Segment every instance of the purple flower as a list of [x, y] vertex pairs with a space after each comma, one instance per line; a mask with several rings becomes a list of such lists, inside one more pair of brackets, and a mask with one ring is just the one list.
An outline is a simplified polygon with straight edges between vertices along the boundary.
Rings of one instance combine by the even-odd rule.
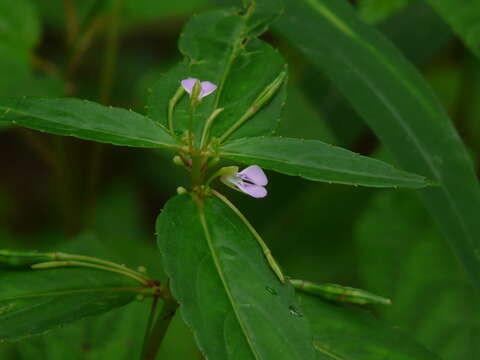
[[[216, 85], [208, 81], [201, 81], [200, 84], [201, 90], [199, 95], [198, 100], [200, 100], [204, 97], [207, 96], [212, 93], [217, 89]], [[192, 95], [193, 89], [196, 82], [201, 80], [194, 78], [188, 78], [181, 81], [181, 83], [182, 87], [191, 95]]]
[[227, 186], [231, 187], [249, 195], [255, 198], [262, 198], [267, 196], [267, 191], [265, 187], [268, 183], [268, 179], [263, 171], [258, 165], [253, 165], [248, 167], [241, 171], [231, 175], [225, 175], [220, 178]]

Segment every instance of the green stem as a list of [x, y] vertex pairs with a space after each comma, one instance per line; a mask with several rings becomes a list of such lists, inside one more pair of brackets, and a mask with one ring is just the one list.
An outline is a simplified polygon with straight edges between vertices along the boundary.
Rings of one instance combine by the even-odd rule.
[[154, 296], [146, 328], [143, 342], [141, 356], [140, 360], [144, 359], [145, 357], [150, 338], [152, 325], [154, 320], [157, 308], [159, 298], [158, 296]]
[[180, 86], [177, 90], [173, 98], [170, 99], [168, 109], [168, 123], [170, 132], [173, 137], [175, 137], [175, 134], [173, 122], [174, 109], [179, 100], [182, 98], [185, 93], [186, 92], [182, 86]]
[[67, 33], [66, 42], [69, 47], [73, 45], [77, 36], [79, 27], [75, 3], [75, 0], [64, 0], [64, 9], [66, 21], [66, 25]]
[[144, 360], [155, 360], [157, 354], [171, 321], [174, 316], [179, 305], [175, 300], [168, 296], [165, 297], [163, 306], [161, 312], [158, 317], [152, 329], [147, 348], [144, 358]]
[[79, 230], [80, 226], [79, 221], [80, 217], [78, 213], [78, 208], [75, 203], [75, 197], [74, 184], [69, 167], [69, 159], [72, 155], [70, 143], [66, 137], [56, 136], [53, 139], [53, 153], [55, 156], [54, 172], [56, 185], [55, 187], [63, 218], [65, 234], [69, 236], [75, 235]]
[[188, 128], [188, 144], [190, 153], [194, 152], [194, 134], [193, 127], [195, 114], [196, 110], [196, 106], [191, 104], [190, 108], [190, 112]]
[[42, 136], [37, 132], [24, 128], [17, 128], [17, 133], [25, 139], [25, 140], [30, 146], [47, 165], [54, 167], [55, 165], [55, 155], [52, 150], [44, 140]]
[[192, 181], [192, 185], [194, 186], [203, 184], [202, 183], [202, 157], [198, 155], [193, 155], [192, 153], [191, 157], [192, 161], [191, 173]]
[[88, 27], [83, 33], [75, 45], [74, 49], [66, 69], [66, 78], [69, 79], [80, 63], [84, 55], [87, 51], [93, 42], [95, 38], [103, 29], [108, 23], [108, 17], [103, 15], [97, 17], [90, 23]]
[[232, 51], [228, 60], [226, 64], [225, 69], [223, 73], [217, 90], [214, 105], [214, 109], [218, 108], [219, 103], [221, 94], [223, 90], [224, 86], [232, 65], [237, 55], [242, 43], [243, 39], [244, 38], [238, 38], [232, 46]]
[[123, 265], [118, 264], [105, 260], [87, 256], [82, 255], [70, 254], [58, 252], [52, 254], [54, 260], [75, 260], [97, 264], [105, 265], [111, 268], [117, 269], [119, 270], [128, 272], [149, 282], [155, 281], [144, 274], [129, 268]]
[[259, 244], [263, 252], [265, 257], [271, 268], [281, 282], [285, 284], [285, 278], [282, 272], [280, 267], [272, 255], [270, 250], [261, 237], [255, 229], [241, 212], [224, 196], [216, 190], [212, 189], [212, 193], [229, 207], [244, 223], [253, 235]]
[[101, 103], [108, 104], [110, 100], [112, 87], [113, 87], [113, 78], [117, 59], [119, 36], [118, 38], [119, 28], [120, 12], [122, 0], [113, 0], [111, 18], [106, 39], [106, 49], [102, 71], [101, 75], [100, 96]]
[[46, 269], [62, 267], [79, 267], [92, 268], [106, 271], [120, 274], [134, 279], [143, 285], [148, 286], [152, 285], [147, 281], [143, 278], [135, 275], [127, 271], [117, 269], [105, 266], [79, 261], [72, 261], [55, 261], [38, 263], [30, 266], [33, 269]]
[[105, 154], [106, 147], [100, 143], [96, 142], [90, 145], [91, 154], [90, 152], [89, 170], [86, 185], [86, 193], [83, 210], [84, 220], [85, 227], [90, 227], [95, 220], [96, 212], [97, 190], [101, 180], [102, 174], [102, 164]]
[[214, 121], [218, 116], [224, 109], [225, 108], [219, 108], [214, 111], [207, 120], [204, 126], [200, 143], [200, 149], [203, 149], [205, 144], [209, 142], [207, 140], [209, 135], [209, 131]]

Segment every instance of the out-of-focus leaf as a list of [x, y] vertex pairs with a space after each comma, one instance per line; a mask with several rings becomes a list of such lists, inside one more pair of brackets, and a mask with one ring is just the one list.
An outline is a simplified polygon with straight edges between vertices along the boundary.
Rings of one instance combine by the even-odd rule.
[[474, 54], [480, 57], [480, 3], [476, 0], [464, 0], [460, 1], [452, 0], [426, 0], [445, 20], [462, 39], [467, 46], [471, 49]]
[[379, 193], [372, 200], [368, 211], [360, 218], [356, 231], [356, 240], [358, 252], [359, 268], [363, 283], [370, 290], [384, 294], [392, 299], [393, 305], [388, 308], [378, 308], [379, 312], [392, 323], [411, 334], [420, 342], [442, 356], [444, 360], [475, 359], [480, 356], [480, 345], [474, 341], [480, 331], [478, 302], [480, 297], [469, 285], [468, 279], [459, 267], [446, 244], [440, 241], [440, 235], [418, 200], [410, 194], [400, 192]]
[[[202, 102], [197, 108], [196, 115], [193, 121], [193, 128], [198, 140], [206, 120], [216, 108], [225, 108], [214, 122], [211, 131], [212, 136], [220, 136], [244, 114], [266, 87], [274, 81], [286, 68], [285, 62], [278, 52], [265, 42], [252, 37], [251, 25], [246, 17], [239, 15], [236, 9], [211, 11], [192, 17], [185, 27], [179, 42], [179, 49], [187, 58], [162, 77], [154, 87], [149, 100], [149, 116], [164, 125], [168, 125], [167, 114], [168, 103], [180, 86], [180, 81], [189, 77], [212, 82], [218, 85], [218, 89], [212, 94], [204, 98]], [[234, 133], [231, 137], [253, 136], [271, 133], [277, 126], [280, 116], [282, 106], [285, 100], [285, 87], [283, 86], [263, 108], [251, 119]], [[189, 98], [186, 94], [175, 108], [174, 126], [177, 131], [184, 132], [190, 121]]]
[[[426, 4], [420, 1], [415, 1], [405, 9], [378, 26], [379, 30], [396, 45], [399, 50], [413, 63], [418, 67], [423, 68], [430, 60], [444, 48], [454, 36], [448, 25]], [[311, 65], [307, 69], [301, 78], [303, 87], [306, 91], [309, 99], [318, 109], [323, 114], [325, 121], [330, 127], [338, 140], [335, 144], [342, 146], [351, 146], [353, 142], [357, 140], [359, 136], [367, 130], [364, 120], [357, 114], [345, 98], [335, 89], [318, 69]], [[289, 107], [290, 97], [287, 106]]]
[[45, 96], [55, 96], [62, 95], [63, 89], [63, 85], [59, 79], [34, 74], [31, 68], [32, 49], [37, 45], [40, 33], [40, 25], [36, 10], [28, 0], [5, 0], [0, 2], [0, 96], [40, 95]]
[[386, 1], [382, 0], [361, 0], [358, 4], [358, 11], [361, 18], [368, 23], [373, 24], [378, 23], [406, 7], [412, 0], [390, 0]]
[[302, 308], [314, 331], [314, 345], [318, 355], [318, 359], [339, 360], [380, 360], [389, 359], [408, 360], [412, 359], [419, 360], [439, 360], [439, 357], [429, 351], [411, 339], [380, 320], [365, 312], [333, 304], [308, 295], [300, 294], [299, 298]]
[[[464, 75], [468, 80], [469, 87], [467, 96], [462, 96], [462, 101], [459, 105], [461, 106], [461, 114], [463, 113], [465, 117], [465, 121], [464, 126], [465, 128], [463, 133], [472, 149], [475, 150], [476, 154], [480, 154], [480, 123], [478, 120], [480, 117], [480, 103], [474, 100], [475, 99], [480, 96], [480, 59], [472, 57], [465, 65], [463, 71], [464, 71]], [[477, 164], [480, 159], [477, 158]]]
[[26, 52], [35, 46], [38, 40], [40, 33], [40, 24], [35, 9], [28, 0], [2, 0], [0, 3], [0, 44], [22, 52]]
[[155, 21], [162, 18], [162, 19], [192, 13], [196, 11], [207, 7], [211, 4], [209, 0], [185, 0], [173, 2], [153, 0], [137, 0], [124, 1], [123, 6], [123, 18], [125, 22], [138, 24], [142, 23]]
[[[435, 96], [416, 71], [391, 44], [372, 28], [361, 22], [356, 16], [354, 11], [345, 1], [331, 0], [304, 0], [300, 1], [286, 0], [287, 10], [276, 28], [304, 52], [317, 66], [324, 70], [386, 145], [400, 165], [407, 170], [427, 176], [442, 186], [426, 188], [420, 192], [426, 204], [448, 238], [476, 285], [480, 284], [480, 225], [476, 214], [480, 213], [480, 189], [467, 153], [458, 135]], [[324, 36], [315, 36], [320, 31]]]
[[396, 15], [391, 17], [386, 21], [379, 25], [378, 29], [401, 50], [408, 60], [418, 66], [423, 66], [453, 38], [453, 33], [448, 25], [426, 4], [422, 1], [415, 1], [405, 9]]
[[171, 288], [174, 296], [181, 305], [180, 310], [186, 322], [192, 327], [201, 350], [208, 358], [231, 359], [235, 358], [250, 359], [264, 358], [273, 359], [313, 359], [314, 354], [308, 325], [298, 310], [293, 288], [288, 284], [281, 284], [269, 266], [258, 244], [250, 231], [235, 213], [217, 198], [208, 198], [196, 204], [190, 195], [181, 195], [169, 201], [157, 220], [158, 243], [167, 274], [171, 279]]
[[[65, 12], [64, 8], [65, 4], [63, 0], [31, 0], [37, 10], [43, 21], [50, 26], [56, 28], [60, 28], [65, 27], [66, 23]], [[102, 0], [82, 0], [80, 1], [75, 1], [74, 3], [76, 14], [76, 19], [81, 27], [85, 25], [91, 17], [93, 12], [97, 9], [102, 9], [105, 5], [110, 3], [110, 1]], [[128, 2], [131, 0], [125, 0]]]
[[32, 265], [41, 262], [52, 261], [56, 259], [53, 253], [44, 253], [32, 251], [14, 251], [12, 250], [0, 249], [0, 268], [10, 268], [8, 269], [17, 268], [28, 268]]
[[278, 133], [279, 135], [297, 138], [315, 139], [330, 143], [335, 143], [334, 137], [328, 125], [322, 116], [312, 105], [298, 87], [292, 86], [288, 88], [288, 100], [285, 106], [283, 118], [279, 126]]
[[88, 101], [70, 98], [56, 99], [23, 97], [25, 98], [0, 98], [0, 109], [4, 112], [0, 113], [0, 118], [13, 124], [59, 135], [72, 136], [88, 140], [110, 143], [116, 145], [140, 147], [175, 149], [181, 147], [168, 133], [162, 126], [139, 114], [120, 108], [107, 107]]
[[[367, 205], [369, 197], [378, 189], [327, 184], [309, 183], [299, 178], [282, 176], [269, 176], [270, 182], [268, 186], [269, 196], [260, 202], [247, 201], [242, 206], [261, 225], [261, 229], [265, 239], [287, 274], [295, 278], [307, 278], [317, 282], [333, 281], [360, 286], [356, 277], [356, 256], [353, 250], [352, 235], [355, 221]], [[321, 253], [321, 261], [318, 260]], [[302, 209], [297, 211], [291, 209]]]
[[[185, 0], [174, 2], [151, 0], [121, 0], [121, 26], [125, 29], [129, 29], [133, 26], [140, 26], [149, 24], [156, 21], [167, 19], [178, 16], [184, 16], [199, 10], [209, 7], [211, 4], [209, 0]], [[83, 0], [75, 2], [76, 15], [79, 26], [81, 30], [85, 30], [86, 28], [96, 16], [102, 15], [111, 10], [112, 0]], [[32, 0], [43, 19], [49, 26], [57, 29], [65, 27], [65, 22], [64, 5], [63, 0]]]
[[227, 143], [220, 149], [219, 156], [252, 165], [256, 164], [264, 168], [274, 170], [289, 175], [300, 176], [309, 180], [378, 187], [404, 187], [417, 188], [427, 186], [429, 182], [423, 177], [396, 169], [390, 165], [378, 160], [353, 153], [345, 149], [327, 144], [320, 141], [275, 137], [257, 137], [240, 139]]
[[137, 282], [121, 275], [95, 270], [81, 268], [66, 268], [53, 270], [0, 270], [0, 320], [2, 324], [0, 331], [0, 340], [15, 340], [42, 333], [50, 329], [90, 316], [102, 313], [131, 302], [141, 290]]
[[[95, 211], [95, 218], [94, 231], [99, 241], [104, 247], [103, 251], [99, 254], [87, 248], [85, 253], [104, 258], [109, 258], [118, 263], [124, 264], [132, 268], [144, 266], [150, 276], [158, 280], [165, 280], [161, 264], [158, 260], [158, 255], [155, 243], [155, 237], [152, 230], [145, 226], [140, 199], [136, 189], [132, 184], [117, 182], [110, 185], [108, 191], [99, 199]], [[154, 217], [150, 221], [154, 226]]]

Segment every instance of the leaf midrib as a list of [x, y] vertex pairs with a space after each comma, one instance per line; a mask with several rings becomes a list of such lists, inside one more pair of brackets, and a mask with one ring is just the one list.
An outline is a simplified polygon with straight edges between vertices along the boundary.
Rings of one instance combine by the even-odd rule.
[[216, 269], [226, 293], [238, 323], [253, 355], [257, 359], [261, 358], [253, 345], [253, 342], [249, 335], [245, 325], [243, 322], [238, 310], [237, 305], [227, 282], [222, 268], [219, 261], [218, 256], [216, 252], [206, 220], [204, 209], [204, 204], [200, 199], [196, 205], [198, 209], [199, 213], [199, 217], [210, 252], [213, 261]]
[[246, 21], [244, 17], [241, 16], [242, 20], [238, 27], [235, 30], [235, 34], [231, 37], [236, 40], [234, 40], [232, 45], [226, 52], [228, 59], [225, 65], [220, 81], [218, 90], [215, 98], [214, 105], [214, 109], [217, 109], [219, 104], [220, 100], [226, 80], [230, 72], [233, 63], [238, 55], [238, 53], [241, 48], [241, 42], [248, 37], [241, 37], [244, 32], [246, 28]]

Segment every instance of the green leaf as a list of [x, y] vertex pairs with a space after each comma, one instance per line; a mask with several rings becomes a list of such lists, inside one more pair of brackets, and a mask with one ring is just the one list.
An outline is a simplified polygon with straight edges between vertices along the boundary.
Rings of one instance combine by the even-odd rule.
[[65, 268], [53, 270], [12, 270], [0, 270], [0, 321], [2, 325], [0, 329], [0, 340], [16, 340], [44, 332], [60, 325], [75, 321], [92, 315], [96, 315], [131, 302], [141, 290], [137, 282], [120, 275], [95, 270], [74, 268]]
[[[197, 107], [196, 116], [193, 122], [194, 134], [200, 135], [206, 120], [216, 108], [225, 108], [214, 122], [211, 131], [212, 136], [220, 136], [245, 113], [264, 89], [282, 72], [286, 70], [286, 64], [277, 51], [268, 44], [253, 37], [249, 19], [239, 14], [236, 9], [211, 11], [192, 17], [185, 27], [179, 42], [179, 50], [187, 57], [157, 82], [149, 99], [149, 116], [164, 125], [168, 124], [167, 113], [168, 103], [179, 87], [182, 79], [192, 77], [212, 82], [218, 85], [216, 92], [204, 98], [201, 104]], [[285, 100], [285, 86], [283, 86], [257, 114], [234, 133], [231, 137], [254, 136], [272, 133], [279, 121], [282, 106]], [[188, 96], [184, 95], [183, 99], [176, 106], [174, 116], [174, 128], [181, 133], [186, 129], [190, 121], [190, 114]]]
[[480, 3], [476, 0], [464, 0], [460, 1], [452, 0], [426, 0], [427, 3], [438, 12], [460, 37], [476, 56], [480, 57], [480, 26], [479, 22], [480, 12]]
[[410, 61], [418, 67], [422, 68], [429, 64], [433, 57], [446, 47], [449, 42], [453, 38], [453, 34], [449, 26], [426, 4], [422, 1], [414, 1], [412, 4], [395, 16], [391, 17], [379, 26], [379, 29], [406, 57]]
[[311, 296], [302, 294], [298, 296], [303, 310], [311, 325], [314, 332], [314, 345], [320, 359], [337, 360], [382, 360], [386, 359], [405, 360], [439, 360], [438, 357], [400, 332], [369, 314], [363, 311], [335, 305]]
[[217, 198], [208, 198], [196, 204], [189, 195], [181, 195], [169, 201], [157, 220], [158, 245], [163, 258], [165, 270], [171, 279], [171, 288], [174, 296], [181, 305], [180, 310], [185, 320], [193, 329], [200, 348], [206, 357], [214, 359], [312, 359], [314, 355], [308, 325], [298, 309], [293, 288], [288, 284], [281, 284], [267, 263], [259, 245], [247, 227], [233, 211]]
[[403, 191], [396, 192], [379, 192], [370, 202], [368, 210], [358, 221], [355, 233], [358, 265], [363, 286], [391, 297], [394, 305], [390, 307], [376, 308], [382, 317], [395, 324], [403, 331], [410, 333], [419, 342], [438, 353], [446, 360], [469, 359], [476, 359], [480, 357], [480, 343], [471, 341], [480, 332], [479, 314], [479, 295], [471, 286], [465, 273], [453, 257], [447, 244], [441, 241], [441, 236], [418, 199]]
[[[33, 3], [42, 19], [42, 22], [47, 25], [49, 29], [53, 29], [59, 31], [65, 31], [67, 20], [65, 14], [65, 5], [64, 0], [29, 0]], [[75, 1], [73, 4], [75, 11], [75, 17], [80, 31], [84, 31], [96, 16], [103, 14], [111, 8], [113, 1], [109, 0], [84, 0], [80, 1]]]
[[58, 135], [73, 136], [78, 138], [117, 145], [138, 147], [179, 149], [180, 145], [174, 140], [162, 126], [139, 114], [120, 108], [106, 107], [92, 102], [71, 98], [65, 98], [55, 99], [22, 97], [24, 98], [0, 98], [0, 120], [7, 121], [13, 124]]
[[61, 95], [63, 90], [60, 79], [35, 73], [32, 68], [32, 53], [34, 48], [38, 42], [40, 34], [40, 24], [36, 10], [28, 0], [5, 0], [0, 2], [0, 96], [40, 95], [44, 96]]
[[480, 190], [468, 155], [457, 133], [437, 99], [413, 66], [377, 31], [360, 21], [351, 7], [345, 1], [333, 0], [304, 0], [300, 1], [286, 0], [287, 10], [281, 19], [277, 29], [304, 52], [309, 59], [326, 73], [381, 139], [402, 168], [425, 176], [439, 183], [441, 187], [433, 187], [420, 191], [424, 201], [439, 225], [447, 236], [475, 283], [480, 286], [480, 225], [477, 215], [480, 211]]
[[406, 7], [412, 0], [391, 0], [387, 1], [381, 0], [360, 0], [358, 7], [358, 11], [361, 18], [368, 23], [373, 24], [378, 23], [386, 19], [392, 15]]
[[29, 50], [35, 46], [38, 40], [40, 33], [40, 24], [35, 9], [28, 0], [2, 0], [0, 3], [0, 44], [7, 45], [13, 49], [25, 52]]
[[399, 170], [381, 161], [353, 153], [345, 149], [337, 147], [315, 140], [308, 140], [274, 137], [257, 137], [240, 139], [227, 143], [220, 149], [219, 156], [251, 165], [255, 164], [261, 167], [289, 175], [300, 176], [309, 180], [378, 187], [404, 187], [417, 188], [429, 185], [425, 178]]

